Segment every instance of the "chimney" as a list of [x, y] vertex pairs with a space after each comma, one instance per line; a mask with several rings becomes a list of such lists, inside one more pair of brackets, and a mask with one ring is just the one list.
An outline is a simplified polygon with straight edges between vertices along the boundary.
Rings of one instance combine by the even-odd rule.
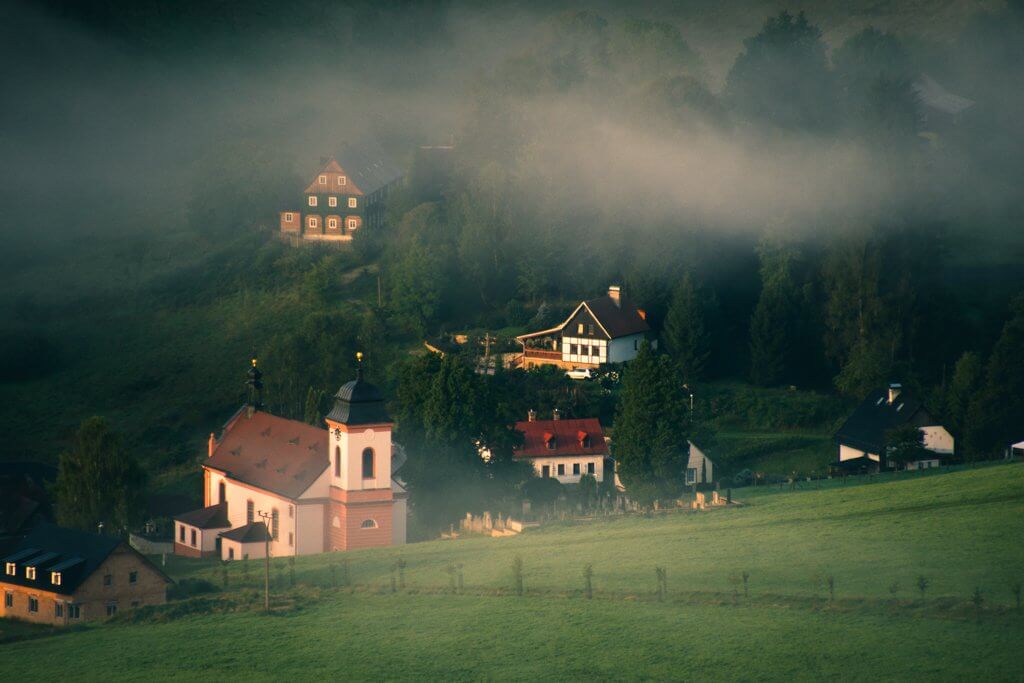
[[528, 422], [532, 422], [536, 421], [536, 411], [533, 409], [529, 409], [528, 412]]
[[212, 431], [209, 436], [208, 447], [208, 458], [213, 456], [216, 445], [216, 441], [215, 436]]
[[901, 384], [897, 383], [890, 383], [888, 390], [888, 404], [891, 405], [896, 401], [901, 392]]
[[552, 419], [555, 420], [560, 420], [560, 411], [558, 408], [554, 408], [552, 414]]
[[621, 304], [621, 287], [618, 285], [611, 285], [608, 289], [608, 295], [614, 302], [617, 306]]

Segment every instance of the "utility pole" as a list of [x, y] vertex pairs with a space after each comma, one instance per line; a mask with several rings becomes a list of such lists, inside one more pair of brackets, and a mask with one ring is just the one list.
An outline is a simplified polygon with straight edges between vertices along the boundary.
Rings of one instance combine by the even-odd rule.
[[270, 564], [270, 524], [271, 514], [261, 510], [258, 512], [258, 516], [263, 519], [265, 526], [265, 612], [269, 612], [270, 603], [269, 602]]

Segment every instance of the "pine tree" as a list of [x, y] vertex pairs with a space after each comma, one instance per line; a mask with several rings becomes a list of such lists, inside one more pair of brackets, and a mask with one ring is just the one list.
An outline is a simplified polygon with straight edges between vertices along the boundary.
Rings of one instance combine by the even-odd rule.
[[320, 410], [320, 405], [324, 392], [316, 390], [311, 385], [308, 390], [304, 408], [304, 422], [314, 426], [319, 425], [322, 418]]
[[688, 407], [680, 388], [681, 382], [670, 359], [665, 355], [656, 354], [645, 341], [637, 357], [625, 369], [612, 446], [619, 473], [632, 498], [648, 504], [660, 497], [677, 495], [684, 485], [684, 477], [689, 448], [688, 441], [690, 426]]
[[985, 369], [981, 357], [976, 353], [967, 351], [957, 360], [950, 383], [945, 395], [945, 414], [948, 426], [958, 438], [964, 436], [971, 401], [977, 397], [984, 385]]
[[68, 451], [60, 455], [57, 480], [54, 488], [57, 507], [57, 521], [61, 525], [95, 532], [99, 524], [103, 523], [105, 533], [117, 533], [132, 528], [141, 521], [144, 510], [145, 473], [130, 452], [124, 448], [120, 437], [112, 431], [106, 419], [101, 417], [91, 417], [82, 422]]
[[968, 447], [974, 457], [984, 457], [994, 455], [1010, 443], [1021, 438], [1024, 427], [1024, 324], [1024, 294], [1016, 298], [1011, 307], [1011, 315], [994, 347], [986, 368], [985, 386], [970, 406], [968, 426]]
[[762, 291], [751, 319], [750, 330], [751, 378], [754, 383], [765, 386], [797, 381], [802, 375], [801, 368], [807, 364], [806, 343], [800, 308], [800, 291], [794, 272], [799, 253], [794, 249], [774, 239], [765, 238], [758, 247], [761, 264]]
[[673, 357], [678, 365], [684, 382], [696, 382], [706, 377], [713, 347], [712, 319], [717, 308], [717, 300], [713, 293], [696, 286], [691, 275], [686, 273], [674, 290], [665, 322], [663, 337], [668, 351]]

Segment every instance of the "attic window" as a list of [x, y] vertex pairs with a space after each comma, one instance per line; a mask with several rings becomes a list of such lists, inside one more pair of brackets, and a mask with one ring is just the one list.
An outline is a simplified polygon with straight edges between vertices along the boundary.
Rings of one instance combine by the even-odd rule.
[[51, 572], [51, 583], [56, 586], [61, 585], [62, 581], [62, 577], [60, 572]]
[[6, 574], [11, 576], [15, 576], [17, 571], [17, 566], [15, 562], [6, 562]]
[[318, 181], [319, 179], [319, 184], [326, 184], [327, 182], [327, 176], [325, 175], [320, 175]]
[[547, 432], [544, 436], [545, 445], [548, 450], [555, 450], [557, 446], [557, 438], [553, 433]]
[[578, 433], [578, 438], [581, 448], [591, 448], [591, 439], [589, 434], [582, 431]]
[[36, 580], [36, 568], [30, 566], [26, 568], [25, 574], [27, 579], [32, 580]]
[[338, 180], [338, 184], [343, 186], [347, 184], [347, 178], [344, 176], [339, 176]]

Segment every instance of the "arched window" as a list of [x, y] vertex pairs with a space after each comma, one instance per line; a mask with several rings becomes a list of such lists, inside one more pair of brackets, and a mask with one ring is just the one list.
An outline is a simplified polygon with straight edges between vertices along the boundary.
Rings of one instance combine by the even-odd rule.
[[361, 529], [371, 529], [378, 528], [376, 521], [372, 519], [366, 519], [361, 524]]
[[364, 479], [370, 479], [374, 478], [374, 452], [372, 448], [365, 448], [362, 453], [362, 475]]
[[279, 534], [279, 512], [277, 508], [272, 508], [271, 525], [271, 535], [274, 541], [278, 540]]
[[341, 477], [341, 453], [340, 446], [336, 446], [335, 452], [334, 475], [336, 477]]
[[224, 481], [221, 481], [218, 486], [218, 502], [222, 503], [226, 502], [226, 486]]

